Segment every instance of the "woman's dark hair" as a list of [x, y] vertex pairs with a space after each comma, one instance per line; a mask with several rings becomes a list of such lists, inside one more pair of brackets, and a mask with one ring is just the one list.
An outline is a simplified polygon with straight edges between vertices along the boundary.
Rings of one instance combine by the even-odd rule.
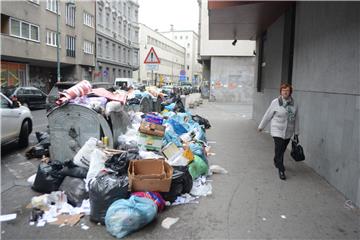
[[283, 88], [284, 89], [289, 88], [290, 90], [290, 96], [292, 93], [293, 89], [291, 85], [287, 83], [282, 83], [280, 87], [280, 95]]

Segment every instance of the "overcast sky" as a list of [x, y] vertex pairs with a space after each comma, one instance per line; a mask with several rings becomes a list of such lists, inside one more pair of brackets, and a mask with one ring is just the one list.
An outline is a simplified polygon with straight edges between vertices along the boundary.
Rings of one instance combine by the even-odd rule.
[[173, 24], [175, 30], [192, 30], [198, 33], [199, 12], [199, 8], [197, 0], [139, 0], [139, 22], [144, 24], [154, 30], [157, 29], [161, 32], [170, 30], [170, 24]]

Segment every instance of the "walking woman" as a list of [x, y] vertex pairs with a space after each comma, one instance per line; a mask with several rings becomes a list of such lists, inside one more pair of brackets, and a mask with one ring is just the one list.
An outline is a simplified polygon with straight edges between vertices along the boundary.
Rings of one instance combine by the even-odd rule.
[[280, 96], [273, 100], [270, 105], [263, 117], [258, 127], [258, 131], [261, 132], [266, 126], [270, 121], [270, 133], [274, 140], [275, 146], [274, 166], [278, 169], [279, 173], [279, 177], [282, 181], [286, 179], [284, 163], [283, 161], [284, 153], [289, 142], [291, 137], [299, 134], [298, 108], [293, 99], [291, 95], [292, 93], [292, 86], [286, 83], [282, 83], [280, 87]]

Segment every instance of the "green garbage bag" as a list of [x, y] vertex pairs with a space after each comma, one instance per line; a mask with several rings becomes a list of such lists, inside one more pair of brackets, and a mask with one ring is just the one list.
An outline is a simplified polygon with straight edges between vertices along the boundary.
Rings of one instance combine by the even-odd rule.
[[207, 175], [208, 171], [208, 166], [207, 164], [200, 156], [194, 155], [194, 159], [188, 166], [189, 168], [189, 172], [193, 179], [193, 180], [197, 178], [202, 175]]

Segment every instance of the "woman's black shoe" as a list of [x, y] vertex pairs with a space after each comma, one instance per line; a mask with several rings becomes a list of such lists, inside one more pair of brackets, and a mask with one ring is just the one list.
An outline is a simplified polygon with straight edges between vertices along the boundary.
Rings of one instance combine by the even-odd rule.
[[286, 177], [284, 172], [283, 171], [279, 171], [279, 178], [282, 180], [286, 180]]

